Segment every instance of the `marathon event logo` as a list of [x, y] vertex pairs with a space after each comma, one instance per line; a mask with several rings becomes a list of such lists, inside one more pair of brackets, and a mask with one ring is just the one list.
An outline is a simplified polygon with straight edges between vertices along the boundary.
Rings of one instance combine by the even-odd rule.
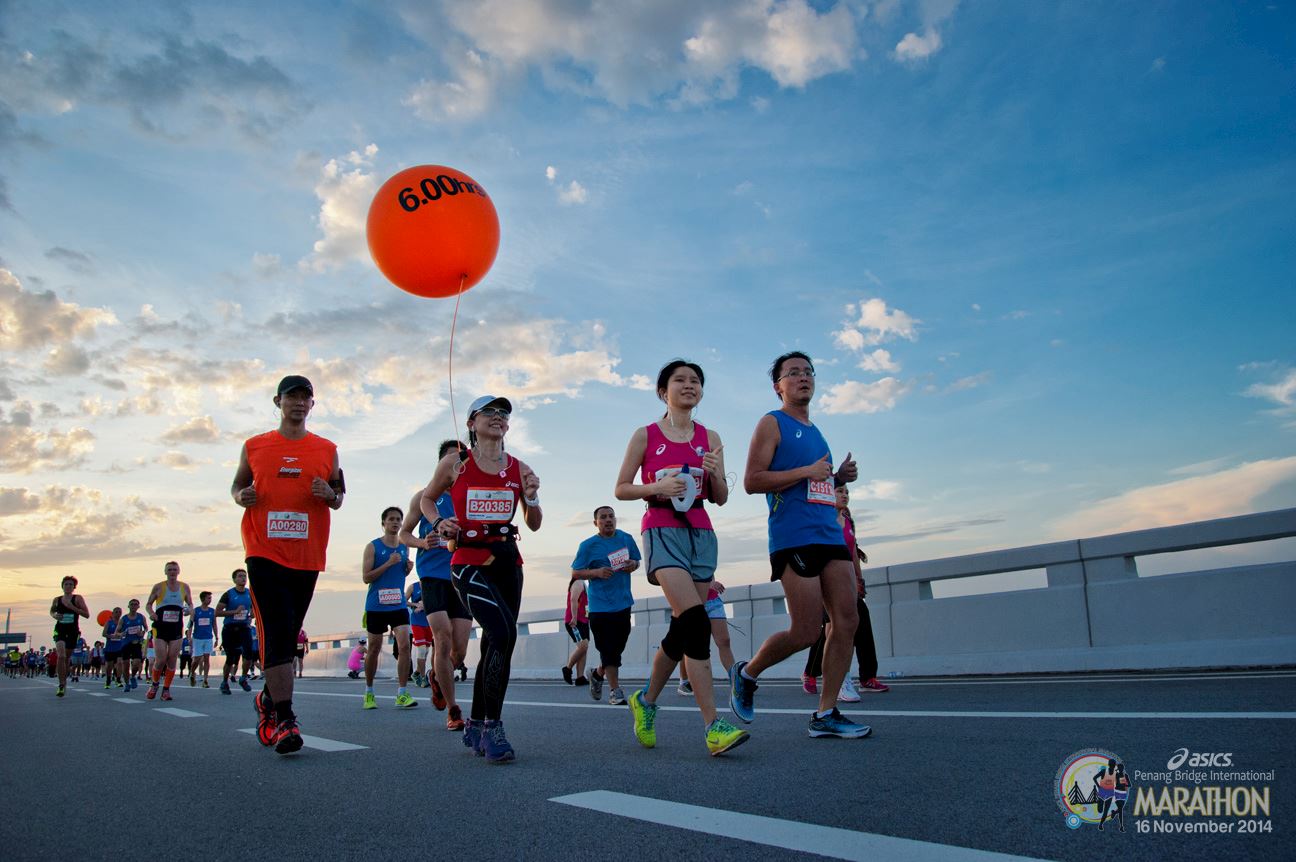
[[1106, 749], [1091, 748], [1074, 753], [1064, 761], [1055, 776], [1054, 793], [1068, 827], [1076, 830], [1087, 824], [1097, 826], [1100, 831], [1125, 831], [1127, 820], [1132, 822], [1136, 834], [1208, 834], [1247, 835], [1272, 834], [1271, 787], [1276, 771], [1241, 768], [1233, 751], [1200, 751], [1181, 746], [1170, 753], [1163, 769], [1145, 770], [1126, 766], [1122, 758]]

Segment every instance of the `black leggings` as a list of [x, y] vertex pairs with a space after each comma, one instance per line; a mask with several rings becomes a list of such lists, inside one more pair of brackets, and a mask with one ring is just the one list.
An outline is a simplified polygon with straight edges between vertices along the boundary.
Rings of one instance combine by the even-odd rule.
[[[861, 682], [876, 677], [878, 663], [868, 607], [864, 599], [857, 597], [857, 608], [859, 619], [859, 624], [855, 634], [854, 644], [858, 661]], [[810, 650], [805, 669], [805, 675], [817, 677], [822, 675], [822, 662], [826, 641], [826, 625], [821, 630], [819, 638]]]
[[511, 658], [517, 641], [517, 622], [523, 582], [523, 572], [518, 560], [516, 549], [511, 543], [498, 543], [493, 560], [486, 565], [452, 565], [452, 580], [459, 598], [482, 629], [480, 644], [480, 658], [476, 668], [470, 717], [475, 720], [500, 720], [511, 668]]
[[259, 659], [263, 670], [293, 663], [297, 640], [312, 599], [319, 572], [292, 569], [266, 558], [250, 557], [246, 559], [249, 589], [259, 629], [259, 653], [243, 654], [246, 659]]

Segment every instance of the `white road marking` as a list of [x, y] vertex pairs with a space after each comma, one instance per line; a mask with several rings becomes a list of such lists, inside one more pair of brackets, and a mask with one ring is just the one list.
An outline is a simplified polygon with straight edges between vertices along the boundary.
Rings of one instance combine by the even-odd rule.
[[676, 828], [839, 859], [873, 862], [878, 859], [924, 862], [936, 858], [947, 860], [1021, 860], [1031, 858], [955, 846], [855, 831], [697, 806], [614, 792], [598, 790], [551, 798], [549, 801]]
[[[890, 717], [998, 719], [1100, 719], [1104, 720], [1189, 719], [1255, 719], [1288, 720], [1296, 719], [1296, 712], [1123, 712], [961, 711], [939, 710], [874, 710], [840, 709], [844, 715], [879, 718]], [[586, 709], [609, 709], [602, 703], [558, 703], [507, 700], [508, 706]], [[757, 715], [793, 715], [808, 718], [812, 709], [758, 708]], [[696, 712], [697, 706], [671, 706], [658, 704], [659, 711]]]
[[90, 696], [101, 697], [111, 697], [112, 695], [107, 692], [84, 692]]
[[143, 702], [132, 698], [122, 697], [115, 697], [114, 700], [115, 702], [127, 704], [139, 704]]
[[[302, 739], [305, 747], [311, 748], [327, 752], [335, 752], [367, 749], [369, 747], [360, 745], [303, 734]], [[240, 729], [240, 732], [256, 735], [255, 728]]]
[[170, 707], [164, 707], [155, 709], [156, 712], [169, 714], [181, 718], [190, 718], [207, 717], [207, 715], [178, 708]]

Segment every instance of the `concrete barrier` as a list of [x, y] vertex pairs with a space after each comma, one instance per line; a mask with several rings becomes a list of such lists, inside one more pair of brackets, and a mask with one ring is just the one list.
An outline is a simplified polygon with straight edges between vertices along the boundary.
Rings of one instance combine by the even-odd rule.
[[[1296, 508], [1153, 529], [868, 569], [864, 572], [881, 677], [894, 673], [907, 676], [1296, 665], [1296, 560], [1140, 577], [1136, 561], [1143, 556], [1296, 537]], [[770, 634], [789, 627], [780, 584], [730, 587], [725, 596], [735, 657], [746, 658]], [[571, 646], [561, 626], [563, 608], [522, 613], [512, 671], [515, 678], [557, 678]], [[641, 678], [648, 674], [652, 655], [669, 625], [669, 606], [660, 594], [636, 599], [632, 632], [624, 657], [623, 674]], [[1043, 569], [1046, 587], [934, 599], [931, 584], [965, 577]], [[329, 647], [312, 651], [307, 672], [343, 674], [349, 649]], [[765, 678], [798, 678], [806, 656], [802, 653], [766, 671]], [[469, 667], [477, 662], [477, 639], [469, 642]], [[388, 648], [380, 673], [394, 670]], [[724, 674], [713, 649], [713, 668], [718, 679]], [[331, 637], [353, 643], [359, 632]]]

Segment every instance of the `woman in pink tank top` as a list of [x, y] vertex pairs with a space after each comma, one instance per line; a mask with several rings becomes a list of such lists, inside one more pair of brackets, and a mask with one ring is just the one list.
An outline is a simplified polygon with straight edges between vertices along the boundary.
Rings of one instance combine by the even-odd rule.
[[716, 569], [717, 549], [714, 531], [704, 505], [707, 500], [722, 506], [728, 498], [720, 436], [693, 420], [693, 412], [703, 395], [704, 375], [698, 364], [676, 359], [660, 369], [656, 392], [668, 409], [660, 419], [633, 432], [618, 477], [614, 495], [620, 500], [644, 500], [647, 507], [641, 523], [645, 569], [650, 583], [660, 586], [673, 611], [669, 629], [655, 656], [648, 686], [630, 696], [637, 740], [647, 748], [655, 745], [656, 700], [681, 660], [685, 660], [706, 730], [706, 743], [711, 755], [718, 755], [746, 741], [749, 736], [716, 715], [710, 658], [711, 629], [704, 605]]

